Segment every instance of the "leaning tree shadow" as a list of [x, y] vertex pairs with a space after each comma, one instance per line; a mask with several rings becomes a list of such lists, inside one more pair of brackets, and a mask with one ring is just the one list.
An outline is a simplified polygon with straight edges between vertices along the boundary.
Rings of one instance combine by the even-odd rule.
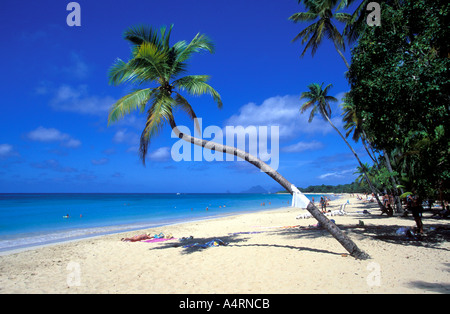
[[149, 248], [149, 250], [161, 250], [173, 248], [182, 248], [181, 254], [190, 254], [203, 251], [210, 248], [201, 246], [215, 240], [220, 246], [224, 245], [220, 242], [226, 243], [226, 246], [233, 247], [272, 247], [303, 251], [308, 251], [318, 253], [323, 253], [337, 255], [341, 255], [341, 253], [310, 247], [288, 245], [269, 243], [248, 243], [252, 234], [263, 233], [274, 236], [281, 235], [301, 236], [303, 238], [312, 239], [327, 236], [331, 236], [325, 229], [313, 228], [302, 228], [301, 233], [298, 228], [275, 229], [264, 231], [235, 233], [231, 233], [226, 236], [208, 237], [194, 238], [181, 241], [179, 239], [160, 243], [153, 247]]
[[182, 254], [189, 254], [202, 251], [211, 247], [206, 246], [206, 247], [203, 246], [214, 241], [217, 243], [217, 246], [231, 246], [236, 243], [248, 241], [248, 238], [237, 237], [239, 235], [229, 235], [227, 236], [207, 237], [203, 237], [199, 238], [197, 237], [189, 238], [184, 240], [178, 239], [161, 243], [156, 246], [149, 248], [149, 250], [162, 250], [172, 248], [182, 248]]

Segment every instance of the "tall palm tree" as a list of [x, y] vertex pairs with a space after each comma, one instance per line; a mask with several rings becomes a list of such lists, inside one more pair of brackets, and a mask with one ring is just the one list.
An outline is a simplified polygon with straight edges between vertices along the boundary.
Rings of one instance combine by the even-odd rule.
[[362, 120], [357, 113], [353, 104], [351, 104], [347, 101], [345, 101], [346, 97], [344, 97], [344, 102], [341, 106], [343, 111], [342, 113], [344, 125], [344, 129], [347, 130], [345, 136], [348, 138], [349, 135], [353, 133], [352, 138], [357, 144], [360, 138], [367, 153], [372, 160], [377, 166], [379, 168], [378, 162], [371, 146], [372, 154], [367, 146], [367, 137], [365, 132], [362, 126]]
[[370, 179], [367, 172], [357, 154], [347, 140], [331, 121], [329, 117], [331, 116], [331, 111], [330, 102], [336, 102], [337, 100], [335, 97], [327, 95], [330, 88], [332, 88], [332, 84], [328, 84], [325, 88], [323, 88], [324, 82], [320, 86], [317, 82], [312, 84], [308, 85], [309, 91], [303, 92], [301, 95], [300, 99], [306, 99], [307, 101], [302, 105], [301, 109], [301, 113], [303, 113], [310, 108], [311, 110], [308, 122], [312, 122], [312, 121], [318, 111], [323, 118], [325, 119], [340, 136], [344, 141], [350, 149], [354, 155], [362, 169], [364, 173], [365, 178], [372, 192], [375, 196], [380, 207], [383, 209], [383, 205], [378, 197], [377, 192]]
[[[173, 113], [176, 108], [182, 108], [195, 121], [196, 115], [192, 107], [181, 92], [196, 95], [210, 94], [218, 105], [222, 106], [221, 97], [217, 91], [207, 84], [209, 76], [203, 75], [184, 75], [187, 69], [186, 61], [195, 53], [202, 51], [214, 52], [213, 42], [204, 35], [198, 33], [191, 42], [179, 41], [170, 47], [170, 37], [172, 26], [168, 29], [162, 26], [159, 33], [153, 29], [145, 26], [139, 26], [128, 29], [124, 34], [125, 39], [132, 43], [132, 55], [128, 63], [118, 59], [110, 69], [109, 73], [110, 83], [116, 85], [124, 83], [132, 83], [140, 87], [153, 84], [155, 86], [136, 90], [120, 99], [112, 106], [108, 119], [108, 123], [114, 122], [134, 110], [139, 109], [141, 113], [146, 112], [147, 118], [140, 140], [140, 156], [144, 164], [150, 140], [154, 136], [160, 131], [164, 124], [169, 123], [172, 130], [179, 138], [196, 145], [212, 150], [237, 156], [247, 161], [265, 172], [293, 195], [295, 187], [280, 174], [264, 162], [244, 151], [236, 148], [193, 137], [180, 131], [176, 125]], [[367, 254], [360, 250], [355, 243], [321, 213], [310, 201], [306, 208], [345, 248], [353, 256], [361, 259], [368, 258]]]
[[[360, 2], [353, 13], [347, 18], [345, 27], [343, 33], [347, 38], [349, 43], [355, 42], [359, 37], [365, 30], [367, 26], [366, 15], [366, 10], [367, 4], [371, 1], [367, 0], [359, 0]], [[354, 2], [357, 2], [354, 0], [341, 0], [337, 8], [338, 10], [349, 6]]]
[[365, 181], [365, 173], [369, 173], [371, 168], [368, 163], [364, 163], [362, 166], [358, 166], [356, 167], [356, 171], [352, 174], [358, 174], [358, 177], [354, 180], [357, 182], [360, 184], [361, 184]]
[[[348, 100], [345, 96], [344, 103], [340, 105], [343, 109], [343, 120], [345, 123], [343, 128], [347, 130], [346, 137], [347, 137], [353, 132], [352, 138], [356, 143], [360, 138], [365, 149], [369, 156], [374, 162], [379, 170], [381, 167], [376, 158], [374, 158], [375, 154], [371, 154], [367, 146], [367, 141], [373, 152], [372, 144], [367, 140], [367, 136], [364, 130], [362, 120], [357, 113], [353, 104], [348, 102]], [[403, 210], [399, 196], [399, 195], [403, 194], [403, 190], [396, 188], [399, 184], [397, 179], [392, 168], [388, 152], [383, 149], [383, 153], [387, 169], [388, 169], [393, 188], [396, 195], [395, 199], [397, 204], [397, 211], [401, 213], [403, 212]]]
[[303, 44], [307, 43], [301, 55], [303, 57], [307, 50], [311, 47], [311, 53], [313, 56], [321, 43], [324, 37], [331, 39], [337, 51], [348, 68], [351, 68], [341, 50], [345, 50], [344, 38], [342, 35], [333, 23], [332, 19], [336, 19], [337, 21], [347, 23], [351, 18], [350, 14], [339, 12], [332, 13], [332, 9], [337, 5], [338, 0], [298, 0], [299, 3], [303, 2], [308, 11], [296, 13], [289, 17], [289, 19], [296, 23], [301, 22], [317, 21], [308, 26], [299, 33], [292, 41], [295, 41], [301, 38]]

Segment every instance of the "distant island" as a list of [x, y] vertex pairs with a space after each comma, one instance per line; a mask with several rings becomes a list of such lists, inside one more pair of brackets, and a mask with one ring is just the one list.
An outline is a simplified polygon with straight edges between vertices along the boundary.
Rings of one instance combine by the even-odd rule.
[[241, 193], [246, 194], [253, 194], [251, 193], [259, 194], [264, 193], [268, 193], [270, 192], [261, 186], [259, 185], [255, 186], [254, 186], [246, 190], [242, 191], [241, 192]]

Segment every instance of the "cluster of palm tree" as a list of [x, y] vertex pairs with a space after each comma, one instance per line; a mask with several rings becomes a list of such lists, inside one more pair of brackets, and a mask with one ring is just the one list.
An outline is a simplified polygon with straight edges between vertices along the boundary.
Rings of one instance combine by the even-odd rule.
[[[396, 196], [397, 210], [402, 213], [402, 207], [400, 201], [400, 191], [398, 181], [391, 165], [390, 157], [386, 152], [378, 153], [379, 157], [384, 157], [385, 163], [381, 166], [369, 140], [362, 126], [362, 121], [352, 104], [346, 101], [345, 97], [342, 105], [343, 113], [344, 128], [348, 132], [344, 135], [335, 127], [330, 118], [331, 114], [330, 102], [336, 102], [337, 98], [327, 95], [332, 85], [328, 84], [324, 89], [323, 84], [313, 83], [308, 86], [308, 91], [302, 93], [301, 99], [308, 99], [301, 107], [301, 113], [311, 109], [309, 120], [310, 123], [317, 112], [327, 121], [340, 136], [353, 153], [359, 164], [358, 171], [376, 199], [380, 209], [384, 210], [384, 206], [378, 196], [388, 185]], [[332, 41], [337, 51], [349, 70], [350, 66], [342, 51], [345, 51], [345, 38], [349, 44], [354, 42], [367, 26], [363, 12], [368, 4], [367, 0], [360, 1], [356, 9], [352, 14], [338, 11], [349, 7], [355, 0], [300, 0], [308, 11], [293, 14], [289, 19], [296, 23], [301, 22], [314, 22], [304, 28], [292, 41], [302, 40], [302, 44], [306, 44], [301, 56], [305, 55], [306, 51], [310, 49], [313, 56], [325, 37]], [[372, 168], [362, 162], [346, 138], [351, 134], [355, 142], [361, 141], [366, 151], [376, 166]], [[387, 170], [390, 184], [377, 187], [375, 183], [383, 180], [376, 180], [374, 172], [381, 171], [382, 167]], [[334, 23], [334, 20], [345, 23], [342, 34]]]

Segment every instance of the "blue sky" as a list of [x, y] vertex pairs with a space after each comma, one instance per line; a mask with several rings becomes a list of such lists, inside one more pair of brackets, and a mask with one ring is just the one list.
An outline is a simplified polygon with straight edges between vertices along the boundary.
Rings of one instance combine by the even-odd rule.
[[[206, 34], [214, 41], [217, 51], [213, 54], [200, 53], [190, 60], [189, 74], [207, 74], [212, 76], [210, 83], [221, 95], [224, 105], [220, 111], [209, 96], [188, 97], [204, 127], [211, 125], [222, 127], [229, 125], [280, 125], [280, 154], [278, 171], [297, 186], [349, 183], [355, 179], [356, 160], [340, 137], [318, 116], [312, 124], [307, 123], [308, 114], [299, 115], [300, 95], [310, 83], [333, 83], [331, 94], [339, 98], [349, 89], [344, 74], [346, 68], [331, 42], [325, 41], [313, 58], [308, 53], [301, 59], [302, 44], [290, 42], [307, 24], [295, 24], [288, 20], [289, 15], [303, 10], [296, 0], [248, 0], [98, 1], [77, 1], [81, 8], [81, 27], [69, 27], [66, 23], [68, 0], [46, 0], [21, 2], [5, 0], [0, 7], [0, 24], [3, 44], [0, 52], [2, 60], [0, 134], [0, 192], [240, 192], [258, 184], [273, 191], [280, 188], [270, 177], [244, 162], [172, 161], [169, 150], [178, 139], [171, 138], [169, 125], [152, 141], [146, 167], [142, 165], [137, 154], [138, 140], [144, 124], [144, 118], [136, 113], [113, 125], [107, 126], [108, 107], [130, 90], [125, 86], [114, 87], [108, 84], [107, 71], [117, 57], [127, 61], [130, 53], [130, 46], [122, 37], [123, 31], [130, 26], [143, 23], [157, 27], [174, 24], [171, 41], [190, 40], [199, 32]], [[338, 127], [342, 126], [338, 104], [334, 104], [332, 116]], [[180, 111], [176, 116], [178, 125], [194, 126]], [[351, 143], [364, 161], [369, 161], [360, 144]], [[351, 60], [348, 48], [345, 55]]]

